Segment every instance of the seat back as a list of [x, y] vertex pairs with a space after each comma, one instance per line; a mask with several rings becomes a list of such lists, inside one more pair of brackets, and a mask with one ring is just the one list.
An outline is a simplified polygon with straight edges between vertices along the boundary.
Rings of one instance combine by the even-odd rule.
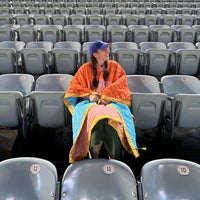
[[33, 110], [36, 120], [35, 120], [40, 126], [48, 128], [61, 128], [65, 127], [66, 123], [67, 115], [65, 111], [65, 106], [63, 102], [64, 95], [67, 90], [68, 90], [70, 81], [72, 80], [73, 76], [66, 74], [49, 74], [47, 75], [43, 75], [39, 77], [36, 81], [35, 91], [32, 92], [30, 97], [31, 99]]
[[67, 168], [62, 179], [61, 200], [72, 200], [83, 199], [85, 198], [89, 200], [98, 199], [98, 200], [113, 199], [119, 200], [120, 199], [131, 199], [135, 200], [139, 198], [138, 197], [136, 187], [136, 181], [134, 176], [132, 172], [128, 166], [120, 161], [109, 159], [111, 160], [103, 159], [86, 159], [88, 160], [79, 161], [72, 164]]
[[137, 47], [137, 44], [133, 42], [114, 42], [111, 47], [112, 56], [113, 60], [117, 61], [123, 68], [125, 70], [126, 74], [135, 74], [138, 70], [139, 66], [139, 59], [140, 51]]
[[[0, 75], [0, 126], [11, 127], [18, 127], [22, 121], [22, 117], [26, 117], [22, 115], [23, 110], [22, 105], [23, 97], [30, 94], [33, 86], [34, 80], [33, 76], [32, 75], [24, 74], [3, 74], [5, 75]], [[27, 107], [30, 104], [26, 104]]]
[[5, 199], [9, 199], [11, 197], [15, 199], [26, 199], [33, 200], [37, 199], [38, 200], [49, 199], [56, 200], [57, 171], [55, 167], [51, 162], [46, 160], [37, 158], [25, 157], [19, 158], [14, 158], [6, 160], [0, 162], [0, 188], [1, 198]]
[[157, 79], [155, 77], [146, 75], [127, 75], [127, 78], [128, 86], [131, 92], [131, 111], [134, 116], [135, 116], [136, 120], [136, 128], [145, 129], [154, 128], [158, 127], [159, 123], [161, 119], [161, 115], [163, 106], [167, 99], [167, 97], [165, 94], [161, 93], [159, 83]]
[[200, 166], [196, 163], [189, 161], [178, 159], [160, 159], [147, 162], [142, 168], [141, 175], [141, 179], [143, 191], [143, 197], [150, 200], [151, 199], [158, 200], [163, 199], [200, 199], [199, 190], [199, 186]]

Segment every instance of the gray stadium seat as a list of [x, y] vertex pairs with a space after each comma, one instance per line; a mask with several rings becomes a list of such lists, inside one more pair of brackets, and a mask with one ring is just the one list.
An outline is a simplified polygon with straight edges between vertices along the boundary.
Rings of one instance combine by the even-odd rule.
[[173, 41], [176, 42], [188, 42], [195, 43], [196, 30], [191, 28], [191, 26], [187, 25], [172, 25], [171, 27], [174, 31], [175, 34], [174, 35]]
[[129, 34], [129, 41], [134, 42], [136, 42], [138, 44], [141, 42], [148, 42], [149, 40], [149, 36], [150, 30], [148, 26], [142, 25], [130, 25], [128, 26]]
[[169, 27], [171, 26], [165, 25], [150, 25], [149, 27], [151, 31], [150, 41], [158, 42], [162, 42], [166, 44], [170, 42], [172, 42], [173, 30]]
[[17, 40], [19, 41], [23, 41], [26, 45], [29, 42], [33, 41], [37, 41], [38, 39], [38, 29], [35, 27], [34, 26], [30, 27], [24, 27], [22, 26], [16, 29], [17, 36]]
[[84, 42], [82, 45], [82, 64], [86, 63], [87, 62], [91, 61], [90, 57], [91, 57], [89, 53], [89, 48], [92, 43], [93, 42]]
[[176, 200], [181, 199], [200, 199], [199, 191], [199, 187], [200, 165], [196, 163], [190, 161], [178, 159], [158, 159], [151, 161], [147, 162], [142, 168], [141, 175], [141, 179], [143, 191], [143, 199], [150, 199], [159, 200], [163, 199], [168, 200], [172, 199]]
[[128, 86], [131, 92], [131, 111], [134, 116], [135, 116], [136, 120], [136, 128], [143, 129], [147, 129], [154, 128], [158, 127], [162, 119], [162, 109], [164, 104], [167, 99], [167, 96], [163, 93], [161, 93], [159, 82], [155, 77], [147, 75], [127, 75], [127, 78]]
[[46, 74], [48, 75], [43, 75], [39, 77], [36, 81], [35, 90], [31, 92], [30, 99], [32, 103], [32, 109], [33, 115], [35, 118], [33, 121], [43, 127], [50, 128], [62, 128], [66, 126], [67, 120], [67, 116], [64, 103], [63, 102], [64, 95], [67, 90], [68, 90], [70, 81], [72, 80], [73, 76], [68, 74]]
[[63, 36], [64, 41], [74, 41], [82, 43], [84, 39], [84, 25], [65, 25], [67, 26], [63, 27]]
[[200, 96], [200, 83], [199, 79], [193, 76], [183, 75], [170, 75], [166, 76], [163, 76], [161, 79], [163, 90], [168, 96], [172, 98], [171, 103], [171, 108], [174, 115], [172, 119], [174, 121], [174, 125], [175, 127], [188, 128], [200, 128], [199, 120], [200, 114], [199, 109], [200, 111], [200, 106], [199, 102]]
[[55, 15], [51, 15], [50, 20], [52, 25], [62, 25], [62, 27], [63, 27], [68, 24], [68, 15], [58, 14], [53, 14]]
[[169, 49], [167, 49], [165, 44], [161, 42], [143, 42], [139, 44], [139, 46], [144, 55], [144, 73], [146, 74], [150, 74], [156, 76], [161, 76], [165, 74], [170, 70], [171, 66], [171, 57], [172, 51]]
[[43, 41], [49, 41], [53, 43], [54, 45], [57, 41], [58, 42], [62, 40], [62, 32], [61, 32], [63, 27], [61, 26], [63, 25], [42, 25], [40, 29], [40, 40]]
[[134, 74], [138, 73], [140, 62], [139, 57], [140, 59], [140, 51], [137, 44], [133, 42], [113, 42], [111, 47], [112, 59], [116, 61], [122, 66], [125, 71], [127, 75], [130, 74]]
[[49, 21], [49, 17], [47, 15], [43, 14], [35, 14], [37, 15], [33, 15], [33, 24], [40, 25], [46, 25], [50, 23]]
[[103, 25], [104, 23], [104, 16], [99, 14], [89, 14], [91, 15], [87, 15], [87, 24], [90, 25]]
[[128, 28], [124, 25], [108, 25], [106, 28], [107, 42], [124, 42], [128, 41]]
[[56, 168], [54, 164], [44, 159], [29, 157], [21, 157], [19, 158], [13, 158], [5, 160], [0, 162], [0, 191], [2, 199], [19, 199], [40, 200], [49, 199], [56, 200], [58, 196], [57, 193], [57, 172]]
[[32, 22], [31, 16], [28, 14], [15, 14], [14, 16], [13, 14], [13, 19], [15, 24], [23, 25], [26, 24], [31, 24]]
[[68, 19], [69, 19], [69, 24], [72, 25], [85, 25], [86, 23], [86, 15], [82, 14], [71, 14]]
[[56, 73], [67, 74], [75, 74], [75, 73], [80, 65], [80, 60], [81, 44], [78, 42], [58, 42], [60, 43], [56, 43], [54, 47], [51, 51], [53, 63], [53, 68]]
[[15, 40], [14, 29], [15, 28], [9, 27], [5, 27], [1, 26], [0, 29], [0, 42], [3, 41], [11, 41]]
[[88, 42], [92, 42], [98, 40], [106, 41], [105, 40], [105, 36], [106, 30], [105, 26], [101, 25], [85, 25], [84, 30], [85, 36], [85, 40], [83, 41]]
[[123, 199], [130, 199], [134, 200], [138, 199], [138, 196], [136, 186], [136, 181], [134, 175], [128, 166], [120, 161], [109, 159], [111, 160], [103, 159], [86, 159], [88, 160], [79, 161], [72, 164], [67, 168], [64, 174], [61, 185], [62, 185], [61, 192], [61, 200], [65, 200], [90, 199], [104, 200], [107, 199], [114, 199], [118, 200]]
[[168, 44], [169, 49], [172, 49], [174, 53], [174, 59], [175, 73], [177, 74], [194, 75], [198, 73], [199, 69], [200, 53], [199, 49], [195, 49], [195, 47], [192, 43], [186, 42], [173, 42]]
[[13, 20], [12, 16], [9, 14], [0, 14], [0, 25], [9, 24], [13, 24], [14, 23]]
[[131, 14], [123, 14], [122, 17], [122, 24], [127, 26], [128, 27], [130, 25], [138, 25], [139, 23], [140, 18], [139, 15]]
[[104, 24], [105, 22], [105, 26], [112, 25], [121, 25], [122, 21], [121, 15], [117, 14], [106, 14], [105, 17], [104, 22], [105, 20]]
[[27, 117], [29, 114], [28, 109], [29, 111], [29, 103], [28, 98], [26, 98], [31, 92], [33, 85], [34, 81], [34, 77], [32, 75], [24, 74], [15, 74], [11, 73], [13, 74], [8, 74], [0, 75], [0, 126], [10, 128], [22, 128], [22, 132], [24, 137], [26, 137], [26, 133], [25, 124]]

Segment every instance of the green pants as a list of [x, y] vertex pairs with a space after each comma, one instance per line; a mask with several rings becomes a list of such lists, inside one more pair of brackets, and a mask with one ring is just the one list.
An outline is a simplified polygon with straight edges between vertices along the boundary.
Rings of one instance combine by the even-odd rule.
[[96, 158], [98, 157], [100, 149], [102, 149], [101, 148], [103, 144], [106, 150], [107, 150], [108, 154], [111, 158], [118, 159], [121, 157], [122, 149], [122, 147], [121, 142], [117, 133], [113, 127], [108, 124], [108, 119], [102, 119], [104, 120], [100, 120], [95, 126], [92, 131], [90, 145], [90, 150], [92, 154], [93, 157]]

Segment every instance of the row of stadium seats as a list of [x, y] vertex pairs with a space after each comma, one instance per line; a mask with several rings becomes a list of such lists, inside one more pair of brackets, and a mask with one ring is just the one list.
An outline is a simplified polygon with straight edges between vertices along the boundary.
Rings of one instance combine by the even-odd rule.
[[[90, 61], [89, 48], [92, 42], [86, 42], [82, 45], [78, 42], [58, 42], [54, 44], [50, 42], [30, 42], [26, 44], [23, 42], [5, 41], [0, 43], [0, 74], [15, 73], [25, 73], [35, 75], [40, 75], [50, 73], [70, 74], [74, 75], [81, 64], [85, 63]], [[124, 69], [127, 75], [136, 74], [147, 74], [159, 77], [160, 76], [168, 74], [191, 75], [199, 75], [200, 65], [199, 67], [200, 55], [200, 43], [193, 44], [188, 42], [172, 42], [167, 44], [160, 42], [143, 42], [138, 45], [133, 42], [113, 42], [110, 51], [110, 59], [117, 61]]]
[[199, 25], [200, 23], [199, 15], [175, 14], [177, 15], [167, 14], [157, 14], [159, 15], [151, 14], [141, 14], [122, 13], [122, 12], [126, 10], [121, 9], [122, 14], [116, 14], [112, 13], [103, 15], [99, 13], [85, 14], [55, 14], [48, 15], [48, 14], [9, 14], [0, 14], [0, 25], [12, 24], [23, 25], [50, 25], [63, 25], [61, 26], [70, 25], [86, 25], [84, 24], [93, 25], [127, 25], [125, 26], [132, 25], [148, 25], [146, 26], [155, 25], [191, 25], [189, 26], [195, 25]]
[[161, 14], [185, 14], [192, 15], [190, 14], [196, 15], [194, 14], [199, 15], [200, 11], [200, 5], [197, 6], [199, 7], [191, 8], [186, 7], [182, 8], [176, 8], [172, 7], [168, 8], [162, 7], [156, 7], [152, 8], [146, 7], [148, 8], [142, 7], [135, 7], [134, 4], [130, 4], [133, 6], [129, 7], [113, 7], [109, 6], [105, 7], [97, 6], [99, 7], [93, 7], [81, 6], [83, 7], [78, 6], [74, 6], [73, 3], [67, 3], [70, 5], [67, 7], [60, 7], [62, 8], [56, 7], [24, 7], [0, 7], [0, 14], [52, 14], [69, 14], [67, 15], [74, 14], [156, 14], [154, 15]]
[[166, 44], [170, 42], [189, 42], [194, 44], [200, 41], [200, 25], [195, 25], [191, 26], [187, 25], [150, 25], [149, 27], [145, 25], [110, 25], [106, 26], [102, 25], [67, 25], [63, 27], [62, 25], [22, 25], [20, 28], [20, 25], [2, 25], [0, 28], [0, 42], [5, 41], [21, 41], [27, 43], [33, 41], [48, 41], [54, 43], [62, 41], [74, 41], [78, 42], [82, 44], [85, 42], [91, 42], [97, 40], [101, 40], [107, 42], [134, 42], [138, 44], [141, 42], [162, 42]]
[[[174, 128], [178, 127], [186, 129], [196, 129], [200, 128], [199, 117], [200, 119], [200, 80], [194, 76], [182, 75], [164, 75], [159, 82], [154, 76], [144, 75], [127, 75], [128, 87], [132, 93], [131, 96], [132, 105], [131, 110], [136, 119], [136, 128], [141, 130], [148, 129], [159, 128], [165, 138], [173, 140], [174, 134]], [[22, 132], [24, 138], [28, 138], [28, 130], [36, 125], [47, 128], [62, 128], [70, 126], [70, 119], [71, 115], [67, 112], [63, 101], [64, 93], [68, 90], [69, 84], [73, 76], [68, 74], [50, 74], [42, 75], [36, 79], [31, 75], [27, 74], [5, 74], [0, 76], [0, 127], [17, 128]]]
[[21, 157], [4, 160], [0, 164], [0, 191], [2, 199], [17, 199], [42, 200], [46, 199], [57, 200], [80, 200], [90, 199], [103, 200], [108, 199], [123, 200], [121, 199], [142, 200], [146, 199], [153, 200], [158, 200], [163, 199], [167, 200], [174, 199], [200, 199], [199, 190], [200, 165], [191, 161], [179, 159], [159, 159], [150, 161], [142, 166], [141, 173], [137, 180], [131, 169], [123, 162], [111, 159], [86, 159], [82, 161], [78, 161], [68, 166], [65, 170], [62, 176], [62, 180], [58, 180], [57, 170], [53, 163], [44, 159], [32, 157]]
[[74, 0], [74, 1], [28, 1], [16, 1], [12, 2], [5, 1], [7, 2], [1, 2], [0, 0], [0, 6], [3, 7], [19, 8], [22, 7], [56, 7], [60, 8], [65, 7], [76, 7], [74, 6], [83, 7], [132, 7], [147, 7], [151, 8], [156, 7], [165, 7], [167, 8], [172, 7], [176, 8], [191, 7], [199, 7], [199, 2], [197, 1], [192, 2], [184, 1], [180, 2], [172, 1], [174, 2], [166, 1], [157, 2], [155, 1], [145, 1], [147, 2], [141, 1], [92, 1], [88, 1], [84, 0], [82, 1], [78, 1]]

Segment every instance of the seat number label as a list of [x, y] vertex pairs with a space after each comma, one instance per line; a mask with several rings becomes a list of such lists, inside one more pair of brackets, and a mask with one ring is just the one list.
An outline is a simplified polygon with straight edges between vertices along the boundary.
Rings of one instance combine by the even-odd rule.
[[178, 166], [178, 168], [177, 169], [179, 174], [185, 176], [190, 174], [190, 169], [186, 166]]

